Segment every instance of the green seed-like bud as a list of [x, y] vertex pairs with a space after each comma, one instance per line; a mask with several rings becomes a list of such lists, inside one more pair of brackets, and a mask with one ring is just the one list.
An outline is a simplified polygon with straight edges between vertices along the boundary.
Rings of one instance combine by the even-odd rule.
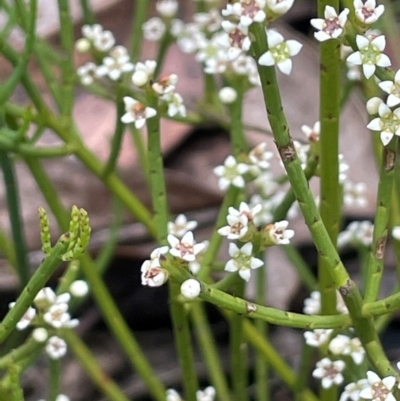
[[48, 217], [46, 212], [44, 208], [40, 207], [38, 210], [40, 222], [40, 234], [43, 252], [47, 255], [51, 252], [51, 243], [50, 226]]

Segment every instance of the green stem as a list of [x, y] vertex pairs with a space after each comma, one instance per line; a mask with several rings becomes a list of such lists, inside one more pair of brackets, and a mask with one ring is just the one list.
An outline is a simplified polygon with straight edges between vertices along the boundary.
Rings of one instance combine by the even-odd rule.
[[388, 224], [390, 213], [390, 206], [392, 198], [392, 192], [398, 139], [396, 135], [392, 140], [387, 147], [384, 148], [383, 151], [378, 188], [377, 200], [376, 204], [377, 206], [375, 216], [373, 238], [368, 266], [368, 273], [365, 294], [365, 302], [370, 302], [375, 301], [378, 295], [384, 267], [384, 256], [387, 237]]
[[49, 388], [49, 401], [56, 401], [57, 396], [59, 395], [60, 381], [60, 361], [51, 359], [49, 365], [49, 375], [50, 373], [49, 381], [50, 379]]
[[30, 275], [28, 259], [27, 258], [27, 247], [25, 241], [23, 230], [24, 225], [21, 216], [19, 195], [13, 163], [8, 153], [0, 151], [0, 163], [3, 173], [4, 184], [6, 189], [6, 194], [7, 208], [9, 216], [11, 231], [15, 249], [15, 259], [16, 263], [15, 268], [19, 278], [19, 284], [21, 289], [28, 283]]
[[2, 230], [0, 228], [0, 251], [2, 252], [3, 256], [5, 256], [11, 266], [17, 266], [15, 248], [13, 242], [9, 239], [7, 234]]
[[302, 393], [306, 388], [309, 377], [311, 365], [313, 361], [312, 355], [315, 349], [311, 347], [304, 343], [302, 349], [300, 360], [300, 365], [298, 369], [297, 379], [294, 388], [295, 401], [303, 401]]
[[133, 125], [130, 127], [130, 131], [131, 137], [138, 155], [139, 162], [146, 180], [148, 186], [150, 189], [150, 175], [149, 171], [150, 169], [147, 152], [144, 143], [143, 138], [140, 131]]
[[[339, 194], [340, 194], [338, 177], [339, 173], [339, 130], [340, 108], [340, 42], [335, 39], [320, 43], [320, 121], [321, 125], [320, 142], [320, 212], [322, 221], [333, 245], [336, 245], [341, 215]], [[319, 257], [318, 264], [318, 272], [319, 288], [321, 295], [321, 313], [326, 314], [336, 314], [336, 289], [329, 270], [329, 264], [324, 257]], [[339, 0], [318, 0], [318, 15], [323, 18], [327, 4], [338, 10], [339, 6]]]
[[83, 19], [84, 23], [88, 25], [92, 25], [96, 23], [96, 19], [95, 15], [92, 10], [88, 0], [80, 0], [81, 10], [82, 8]]
[[[248, 400], [247, 385], [248, 387], [247, 345], [244, 339], [243, 326], [243, 317], [235, 313], [230, 320], [230, 344], [231, 366], [231, 377], [233, 392], [233, 401], [244, 401]], [[243, 280], [236, 285], [235, 292], [239, 296], [243, 297], [245, 285]]]
[[28, 357], [38, 349], [42, 347], [42, 345], [36, 341], [31, 338], [25, 341], [22, 345], [17, 348], [15, 348], [5, 355], [0, 358], [0, 369], [5, 369], [12, 364], [18, 364], [22, 360]]
[[37, 269], [24, 289], [18, 298], [14, 307], [10, 309], [0, 325], [0, 343], [2, 343], [11, 333], [20, 319], [21, 319], [32, 303], [38, 292], [45, 286], [47, 282], [61, 262], [61, 256], [66, 250], [68, 246], [68, 234], [63, 234], [42, 263]]
[[148, 7], [148, 0], [142, 0], [135, 3], [135, 10], [133, 14], [132, 30], [130, 39], [131, 57], [134, 62], [138, 61], [140, 57], [141, 51], [143, 33], [142, 26], [146, 19]]
[[191, 305], [192, 311], [191, 316], [194, 328], [194, 332], [201, 349], [208, 371], [210, 383], [214, 386], [218, 395], [218, 400], [223, 401], [230, 401], [231, 397], [229, 391], [222, 364], [218, 354], [218, 350], [216, 345], [204, 310], [204, 306], [199, 303], [194, 303]]
[[[112, 401], [127, 401], [129, 400], [122, 392], [118, 386], [98, 364], [94, 356], [79, 337], [71, 330], [66, 330], [63, 335], [68, 344], [68, 346], [73, 352], [83, 368], [93, 382], [103, 394], [107, 398]], [[165, 400], [165, 393], [164, 398]]]

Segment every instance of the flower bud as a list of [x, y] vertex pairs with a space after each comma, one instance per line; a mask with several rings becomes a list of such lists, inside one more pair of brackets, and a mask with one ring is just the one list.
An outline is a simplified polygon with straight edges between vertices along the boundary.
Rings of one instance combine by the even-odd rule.
[[219, 92], [219, 98], [223, 104], [230, 104], [234, 102], [235, 101], [237, 97], [237, 93], [235, 89], [231, 87], [223, 87]]
[[75, 280], [75, 281], [71, 283], [70, 288], [69, 288], [72, 295], [76, 297], [82, 297], [86, 296], [89, 290], [88, 284], [83, 280]]
[[200, 293], [201, 291], [201, 287], [200, 282], [194, 279], [189, 279], [185, 281], [181, 285], [180, 289], [183, 296], [188, 299], [193, 299], [197, 297]]
[[32, 333], [32, 337], [35, 341], [39, 343], [43, 343], [47, 340], [48, 336], [48, 331], [44, 328], [36, 328]]
[[377, 97], [372, 97], [372, 98], [368, 100], [366, 104], [367, 112], [371, 115], [373, 115], [378, 114], [378, 110], [381, 103], [383, 103], [383, 101], [381, 98]]
[[91, 47], [90, 41], [89, 40], [85, 38], [81, 38], [76, 41], [75, 46], [76, 50], [81, 53], [84, 53], [89, 51]]
[[135, 86], [141, 87], [145, 85], [149, 80], [149, 76], [143, 71], [136, 71], [132, 76], [132, 81]]

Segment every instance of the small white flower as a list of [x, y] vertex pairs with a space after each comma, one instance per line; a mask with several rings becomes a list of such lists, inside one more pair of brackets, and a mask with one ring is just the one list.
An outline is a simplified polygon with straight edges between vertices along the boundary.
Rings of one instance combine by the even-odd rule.
[[385, 146], [390, 142], [394, 135], [400, 136], [400, 107], [399, 107], [392, 111], [384, 102], [379, 105], [378, 111], [379, 117], [372, 119], [366, 127], [374, 131], [380, 131], [380, 137], [383, 144]]
[[223, 16], [228, 16], [232, 15], [240, 18], [240, 24], [243, 26], [250, 26], [254, 22], [262, 22], [265, 20], [266, 16], [264, 9], [266, 5], [266, 0], [239, 0], [238, 2], [231, 4], [227, 3], [226, 8], [221, 11]]
[[53, 336], [48, 339], [46, 346], [46, 351], [48, 355], [51, 359], [59, 359], [65, 355], [67, 351], [67, 345], [65, 341], [61, 338], [56, 336]]
[[266, 227], [266, 228], [269, 232], [270, 237], [273, 242], [274, 243], [278, 245], [285, 245], [290, 243], [290, 239], [294, 236], [294, 230], [288, 229], [287, 229], [289, 222], [285, 220], [279, 222], [277, 222]]
[[222, 47], [226, 47], [228, 49], [227, 54], [229, 60], [234, 60], [242, 53], [250, 49], [251, 41], [248, 35], [248, 27], [240, 25], [235, 24], [229, 21], [223, 21], [221, 24], [223, 29], [228, 34], [219, 37], [219, 43]]
[[197, 401], [214, 401], [214, 400], [216, 396], [216, 392], [214, 388], [215, 387], [209, 386], [202, 390], [198, 390], [196, 393], [196, 397]]
[[168, 389], [166, 392], [166, 401], [182, 401], [182, 400], [179, 394], [176, 390], [172, 389]]
[[290, 57], [297, 55], [300, 51], [302, 47], [302, 44], [295, 40], [289, 40], [285, 41], [282, 35], [277, 32], [273, 30], [267, 30], [267, 37], [269, 50], [259, 57], [258, 62], [260, 65], [267, 66], [277, 65], [281, 72], [287, 75], [290, 74], [292, 67], [292, 62]]
[[[395, 81], [384, 81], [379, 83], [380, 88], [385, 92], [389, 94], [386, 103], [389, 107], [393, 107], [399, 105], [400, 103], [400, 70], [398, 70], [395, 75], [394, 80]], [[380, 98], [375, 98], [380, 100], [379, 104], [383, 102]], [[376, 114], [376, 112], [374, 113], [369, 113], [372, 114]]]
[[193, 16], [193, 22], [197, 25], [198, 29], [204, 32], [208, 32], [212, 33], [220, 30], [221, 26], [222, 18], [219, 9], [215, 8], [211, 8], [206, 12], [195, 13]]
[[367, 206], [368, 202], [366, 195], [367, 189], [367, 185], [362, 182], [355, 184], [348, 180], [346, 180], [343, 185], [343, 201], [344, 205], [351, 207], [363, 207]]
[[231, 155], [226, 158], [223, 166], [218, 166], [213, 169], [214, 173], [219, 177], [220, 177], [218, 185], [221, 190], [226, 190], [231, 185], [240, 188], [244, 188], [245, 184], [244, 179], [242, 175], [249, 171], [249, 166], [243, 163], [237, 163], [236, 159]]
[[343, 232], [339, 233], [338, 240], [338, 248], [342, 247], [348, 244], [354, 244], [356, 245], [361, 244], [364, 246], [370, 246], [372, 242], [373, 236], [373, 224], [369, 221], [355, 221], [350, 223]]
[[331, 352], [335, 355], [339, 355], [344, 354], [345, 349], [347, 348], [351, 338], [345, 335], [339, 334], [331, 340], [328, 347]]
[[332, 387], [332, 385], [339, 385], [344, 381], [343, 377], [341, 373], [345, 367], [345, 363], [342, 360], [332, 361], [328, 358], [324, 358], [316, 363], [316, 369], [313, 371], [312, 376], [319, 379], [322, 379], [321, 383], [322, 387], [326, 389]]
[[221, 88], [218, 94], [219, 98], [223, 104], [230, 104], [234, 102], [236, 100], [237, 96], [237, 92], [234, 88], [230, 87], [225, 87]]
[[178, 258], [185, 260], [189, 262], [196, 260], [196, 255], [200, 252], [205, 248], [205, 244], [202, 243], [196, 244], [194, 240], [193, 233], [189, 231], [180, 239], [173, 235], [169, 234], [167, 238], [172, 248], [169, 251], [172, 255]]
[[76, 280], [72, 282], [69, 289], [71, 294], [76, 297], [83, 297], [87, 295], [89, 291], [89, 287], [86, 281], [82, 280]]
[[249, 153], [249, 159], [252, 164], [257, 167], [257, 172], [258, 174], [259, 169], [267, 170], [270, 166], [269, 160], [273, 157], [273, 153], [269, 151], [266, 150], [267, 146], [267, 142], [262, 142], [251, 150]]
[[157, 65], [156, 61], [152, 60], [148, 60], [143, 63], [139, 62], [138, 62], [135, 67], [135, 71], [132, 75], [132, 83], [137, 86], [141, 87], [147, 84], [152, 78], [154, 74]]
[[54, 304], [59, 304], [68, 303], [70, 299], [70, 293], [64, 293], [57, 296], [54, 292], [50, 287], [44, 287], [39, 291], [34, 300], [34, 303], [37, 308], [41, 310], [46, 310]]
[[251, 269], [255, 269], [262, 266], [264, 263], [261, 259], [255, 258], [252, 255], [253, 247], [251, 242], [244, 244], [240, 249], [233, 243], [229, 243], [229, 254], [232, 258], [226, 263], [225, 267], [225, 271], [232, 272], [238, 271], [239, 275], [246, 281], [249, 281], [251, 274]]
[[155, 92], [160, 95], [164, 95], [170, 93], [174, 91], [177, 83], [178, 81], [178, 76], [175, 74], [170, 74], [170, 75], [162, 77], [152, 84], [152, 87]]
[[[28, 307], [28, 308], [24, 314], [16, 325], [17, 330], [23, 330], [28, 327], [36, 315], [36, 309], [32, 308], [33, 307]], [[13, 308], [15, 306], [15, 302], [13, 302], [9, 304], [9, 308]]]
[[201, 291], [201, 287], [200, 282], [194, 279], [188, 279], [182, 283], [180, 289], [181, 293], [185, 298], [189, 299], [193, 299], [197, 297], [200, 293]]
[[267, 11], [271, 12], [274, 14], [278, 15], [282, 15], [286, 13], [292, 6], [294, 2], [294, 0], [267, 0]]
[[360, 393], [363, 389], [367, 388], [369, 384], [367, 379], [361, 379], [354, 383], [351, 383], [345, 386], [344, 390], [340, 397], [339, 401], [359, 401], [360, 399]]
[[356, 38], [357, 46], [359, 50], [355, 52], [348, 56], [347, 61], [353, 64], [358, 65], [362, 65], [363, 71], [366, 78], [370, 78], [375, 72], [377, 66], [383, 67], [387, 67], [391, 65], [391, 62], [388, 56], [382, 53], [386, 45], [386, 41], [384, 35], [378, 36], [379, 37], [368, 38], [361, 35], [357, 35]]
[[48, 338], [48, 331], [44, 328], [39, 327], [39, 328], [34, 329], [32, 332], [32, 337], [36, 342], [40, 343], [44, 343]]
[[92, 62], [87, 62], [87, 63], [77, 69], [77, 74], [79, 77], [82, 84], [86, 86], [92, 84], [97, 76], [97, 65]]
[[160, 17], [154, 17], [152, 18], [151, 18], [142, 25], [143, 35], [143, 36], [146, 40], [153, 41], [159, 41], [163, 36], [166, 30], [166, 28], [165, 24]]
[[168, 272], [161, 267], [160, 258], [168, 252], [169, 248], [168, 246], [165, 246], [154, 249], [150, 255], [150, 260], [144, 261], [141, 267], [141, 281], [142, 285], [146, 285], [150, 287], [157, 287], [163, 285], [168, 279]]
[[355, 364], [359, 365], [364, 361], [365, 351], [360, 341], [357, 337], [351, 339], [350, 337], [343, 335], [339, 334], [334, 338], [331, 341], [329, 345], [329, 350], [335, 355], [350, 355], [352, 358]]
[[306, 314], [311, 315], [315, 315], [320, 313], [321, 303], [320, 296], [320, 292], [318, 291], [312, 291], [309, 297], [304, 300], [303, 312]]
[[377, 21], [380, 16], [384, 13], [384, 5], [376, 6], [376, 0], [366, 0], [364, 4], [362, 0], [354, 0], [353, 4], [355, 9], [355, 14], [358, 20], [365, 24], [371, 24]]
[[375, 373], [371, 371], [367, 371], [368, 385], [369, 386], [360, 391], [359, 397], [365, 399], [370, 399], [374, 401], [394, 401], [396, 400], [392, 393], [392, 389], [395, 385], [396, 379], [394, 376], [389, 376], [382, 379]]
[[126, 114], [121, 117], [121, 121], [126, 124], [134, 122], [137, 129], [141, 128], [145, 125], [146, 119], [154, 117], [157, 113], [155, 109], [150, 107], [146, 107], [145, 105], [138, 101], [130, 97], [126, 97], [123, 98], [125, 105]]
[[44, 320], [50, 325], [55, 328], [70, 327], [70, 322], [74, 322], [72, 323], [75, 324], [75, 320], [70, 321], [72, 320], [68, 312], [68, 304], [64, 303], [56, 304], [51, 305], [47, 312], [43, 315]]
[[178, 10], [179, 5], [177, 1], [178, 0], [158, 0], [156, 4], [156, 9], [158, 13], [162, 16], [167, 18], [171, 18], [175, 16]]
[[197, 226], [198, 225], [197, 221], [188, 221], [185, 215], [183, 214], [179, 214], [181, 215], [178, 215], [174, 222], [168, 222], [168, 234], [171, 234], [179, 238], [182, 238], [186, 233], [186, 232], [194, 230]]
[[311, 143], [312, 142], [317, 142], [319, 141], [320, 131], [320, 121], [318, 121], [314, 123], [313, 127], [311, 127], [307, 125], [303, 125], [301, 126], [301, 130]]
[[102, 62], [102, 65], [98, 66], [96, 71], [96, 75], [100, 77], [107, 76], [112, 80], [116, 81], [120, 78], [123, 73], [132, 71], [134, 69], [134, 65], [129, 61], [129, 57], [125, 58], [121, 57], [119, 58], [109, 57], [105, 57]]
[[160, 99], [168, 103], [168, 109], [167, 114], [171, 117], [178, 115], [185, 117], [187, 114], [185, 105], [183, 103], [183, 99], [181, 95], [177, 93], [173, 92], [161, 96]]
[[332, 329], [316, 329], [312, 331], [308, 331], [304, 332], [304, 336], [306, 344], [312, 347], [319, 347], [323, 344], [327, 342], [331, 335], [333, 331]]
[[91, 42], [96, 49], [102, 52], [107, 52], [113, 47], [115, 43], [115, 39], [111, 31], [103, 30], [102, 26], [98, 24], [92, 25], [84, 25], [82, 28], [82, 32], [83, 36]]
[[343, 29], [347, 21], [347, 16], [349, 11], [346, 7], [338, 16], [335, 9], [331, 6], [327, 5], [324, 12], [324, 19], [321, 18], [311, 19], [311, 25], [319, 31], [314, 33], [314, 35], [317, 40], [321, 42], [331, 39], [335, 39], [339, 37], [343, 33]]

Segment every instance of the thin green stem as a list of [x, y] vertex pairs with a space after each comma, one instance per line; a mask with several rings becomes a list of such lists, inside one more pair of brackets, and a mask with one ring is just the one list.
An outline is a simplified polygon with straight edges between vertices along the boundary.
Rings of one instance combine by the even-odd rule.
[[30, 275], [28, 259], [27, 258], [27, 248], [24, 236], [23, 228], [24, 226], [21, 216], [19, 195], [13, 162], [7, 152], [0, 151], [0, 165], [3, 172], [4, 183], [6, 190], [6, 194], [7, 208], [9, 216], [11, 231], [15, 249], [15, 259], [16, 263], [15, 268], [19, 278], [19, 282], [21, 289], [28, 283]]
[[122, 392], [119, 387], [98, 364], [94, 356], [79, 337], [71, 330], [66, 330], [63, 335], [64, 338], [67, 342], [69, 347], [75, 355], [81, 365], [92, 381], [105, 397], [112, 401], [130, 401]]
[[395, 136], [389, 144], [383, 150], [378, 188], [374, 226], [373, 239], [368, 266], [368, 273], [365, 292], [365, 302], [371, 302], [377, 299], [383, 272], [384, 264], [384, 258], [386, 243], [388, 232], [388, 225], [390, 213], [390, 206], [392, 198], [392, 190], [393, 186], [397, 147], [399, 137]]
[[[244, 339], [243, 326], [243, 316], [236, 314], [230, 320], [230, 345], [231, 367], [231, 377], [233, 392], [233, 401], [244, 401], [248, 400], [247, 388], [248, 384], [247, 345]], [[243, 280], [237, 284], [235, 291], [238, 296], [243, 297], [245, 285]]]
[[[320, 212], [322, 221], [333, 245], [336, 245], [341, 215], [339, 193], [339, 161], [338, 157], [339, 149], [340, 90], [340, 42], [336, 40], [331, 40], [320, 43], [320, 121], [321, 125], [320, 142]], [[318, 264], [318, 272], [319, 288], [321, 295], [321, 313], [326, 314], [336, 314], [336, 289], [329, 270], [329, 265], [324, 257], [319, 257]], [[338, 10], [339, 6], [339, 0], [318, 0], [318, 13], [320, 17], [324, 17], [325, 7], [328, 5]]]
[[148, 0], [142, 0], [135, 2], [135, 9], [133, 15], [132, 28], [130, 41], [131, 57], [134, 62], [138, 61], [140, 57], [141, 51], [143, 33], [142, 26], [146, 19], [149, 4]]
[[66, 250], [68, 246], [68, 235], [64, 234], [60, 238], [40, 266], [39, 266], [18, 298], [14, 307], [10, 309], [3, 320], [0, 325], [0, 343], [2, 343], [11, 333], [20, 319], [21, 319], [32, 303], [37, 294], [45, 285], [56, 269], [60, 264], [61, 260], [61, 256]]
[[300, 365], [298, 369], [297, 378], [296, 383], [293, 390], [295, 397], [295, 401], [303, 401], [302, 392], [306, 389], [311, 367], [313, 360], [312, 355], [316, 348], [311, 347], [304, 343], [302, 349], [300, 360]]
[[218, 350], [213, 337], [207, 317], [204, 310], [204, 306], [200, 303], [194, 303], [191, 305], [192, 311], [191, 316], [195, 335], [199, 344], [207, 367], [210, 382], [214, 387], [220, 401], [230, 401], [231, 398], [224, 371], [221, 361], [218, 355]]
[[92, 25], [96, 23], [96, 17], [90, 5], [88, 0], [80, 0], [81, 10], [82, 8], [83, 19], [84, 23], [88, 25]]
[[13, 243], [9, 238], [7, 234], [1, 229], [0, 230], [0, 250], [6, 258], [11, 266], [17, 266], [15, 248]]
[[56, 401], [57, 398], [59, 394], [60, 384], [60, 367], [60, 360], [56, 359], [57, 360], [51, 359], [50, 358], [49, 365], [49, 401]]

